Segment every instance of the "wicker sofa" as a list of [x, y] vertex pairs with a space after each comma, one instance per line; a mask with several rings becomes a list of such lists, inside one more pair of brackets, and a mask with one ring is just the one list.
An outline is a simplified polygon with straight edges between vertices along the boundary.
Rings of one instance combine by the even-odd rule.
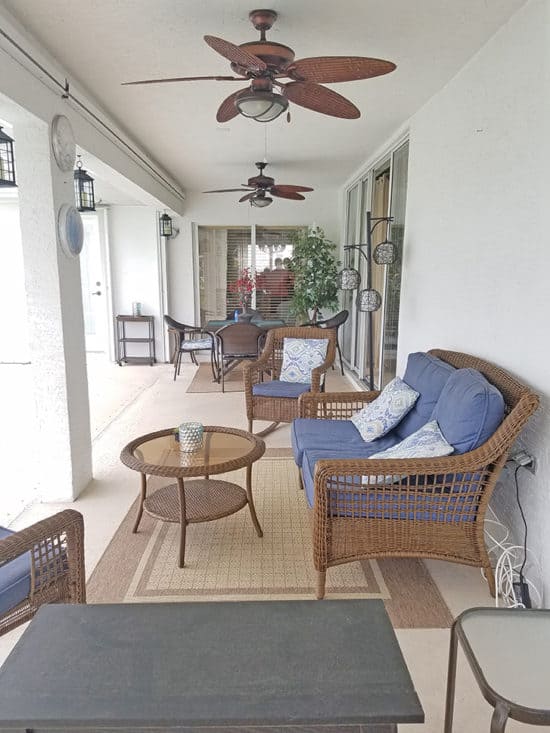
[[[538, 397], [528, 388], [502, 369], [482, 359], [462, 353], [434, 349], [424, 356], [429, 367], [416, 376], [417, 384], [410, 384], [421, 394], [413, 411], [401, 421], [401, 434], [392, 433], [365, 444], [349, 418], [380, 392], [310, 393], [300, 397], [300, 417], [292, 425], [292, 439], [295, 458], [313, 515], [313, 542], [314, 564], [318, 574], [317, 598], [324, 598], [326, 573], [328, 567], [360, 559], [392, 557], [421, 557], [445, 560], [483, 568], [491, 594], [495, 594], [494, 576], [484, 542], [484, 518], [497, 478], [520, 431], [539, 403]], [[431, 418], [450, 374], [458, 370], [477, 370], [504, 397], [504, 417], [490, 435], [479, 432], [471, 449], [467, 442], [456, 448], [455, 453], [445, 457], [405, 459], [369, 459], [369, 455], [387, 449]], [[404, 378], [407, 382], [412, 358], [422, 355], [411, 355]], [[458, 417], [457, 433], [462, 428]]]

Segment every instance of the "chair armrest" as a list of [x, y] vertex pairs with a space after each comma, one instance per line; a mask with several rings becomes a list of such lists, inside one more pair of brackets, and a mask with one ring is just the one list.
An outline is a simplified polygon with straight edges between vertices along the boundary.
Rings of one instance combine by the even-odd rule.
[[29, 552], [31, 557], [31, 594], [37, 589], [55, 581], [60, 576], [68, 573], [70, 577], [70, 592], [72, 602], [85, 603], [84, 526], [82, 514], [74, 510], [67, 509], [0, 540], [0, 567], [23, 554]]
[[262, 374], [267, 371], [270, 371], [272, 366], [271, 353], [264, 351], [256, 360], [245, 362], [243, 366], [243, 376], [245, 392], [252, 389], [252, 385], [260, 382]]
[[316, 392], [307, 392], [300, 396], [300, 417], [307, 418], [330, 419], [336, 419], [347, 420], [361, 409], [368, 403], [374, 400], [381, 393], [378, 391], [352, 391], [348, 392], [328, 392], [324, 393]]

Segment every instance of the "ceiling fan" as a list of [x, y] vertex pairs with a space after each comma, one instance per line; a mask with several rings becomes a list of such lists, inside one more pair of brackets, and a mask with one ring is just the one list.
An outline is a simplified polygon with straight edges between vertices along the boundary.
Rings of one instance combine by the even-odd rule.
[[264, 175], [263, 171], [268, 164], [264, 161], [254, 163], [260, 172], [259, 175], [249, 178], [247, 184], [242, 184], [242, 188], [225, 189], [206, 191], [203, 193], [238, 192], [246, 193], [239, 200], [239, 202], [249, 201], [252, 206], [261, 207], [265, 207], [271, 204], [273, 200], [268, 194], [276, 197], [297, 200], [304, 200], [305, 198], [300, 192], [309, 192], [315, 190], [309, 187], [292, 185], [275, 185], [275, 180], [271, 177]]
[[[249, 17], [255, 29], [260, 32], [260, 39], [238, 45], [217, 37], [207, 35], [203, 38], [210, 47], [231, 62], [231, 69], [240, 76], [200, 76], [142, 80], [124, 83], [132, 85], [204, 80], [229, 81], [250, 81], [250, 87], [233, 93], [223, 101], [217, 112], [216, 118], [218, 122], [227, 122], [240, 114], [260, 122], [271, 121], [288, 109], [289, 101], [311, 110], [340, 118], [353, 119], [360, 117], [360, 111], [351, 101], [321, 84], [364, 79], [387, 74], [396, 68], [395, 63], [375, 58], [348, 56], [336, 56], [314, 57], [295, 60], [294, 51], [286, 45], [266, 40], [266, 33], [278, 17], [274, 10], [258, 9], [250, 12]], [[286, 77], [292, 81], [284, 83], [279, 80]]]

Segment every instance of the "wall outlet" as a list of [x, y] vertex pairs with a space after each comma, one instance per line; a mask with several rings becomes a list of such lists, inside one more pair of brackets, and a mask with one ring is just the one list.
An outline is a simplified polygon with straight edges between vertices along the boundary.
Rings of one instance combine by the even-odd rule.
[[530, 454], [524, 450], [520, 450], [510, 455], [510, 460], [513, 461], [517, 465], [525, 468], [533, 474], [536, 474], [536, 470], [537, 466], [535, 457]]

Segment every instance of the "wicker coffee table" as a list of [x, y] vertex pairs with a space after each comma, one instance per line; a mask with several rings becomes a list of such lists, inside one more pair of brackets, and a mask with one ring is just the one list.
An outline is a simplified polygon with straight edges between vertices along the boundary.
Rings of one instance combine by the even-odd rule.
[[[141, 473], [141, 491], [139, 507], [133, 531], [137, 532], [144, 511], [151, 516], [161, 520], [180, 524], [179, 568], [185, 565], [186, 528], [188, 524], [215, 520], [233, 514], [248, 505], [257, 536], [262, 537], [263, 533], [255, 512], [252, 491], [252, 464], [265, 453], [265, 442], [246, 431], [227, 427], [205, 426], [203, 446], [200, 450], [190, 453], [181, 452], [172, 428], [145, 435], [130, 442], [121, 452], [121, 461], [130, 468]], [[231, 482], [210, 478], [210, 476], [235, 470], [246, 466], [246, 488]], [[177, 482], [161, 488], [147, 497], [147, 475], [175, 477]], [[183, 480], [193, 477], [203, 477], [190, 480]]]

